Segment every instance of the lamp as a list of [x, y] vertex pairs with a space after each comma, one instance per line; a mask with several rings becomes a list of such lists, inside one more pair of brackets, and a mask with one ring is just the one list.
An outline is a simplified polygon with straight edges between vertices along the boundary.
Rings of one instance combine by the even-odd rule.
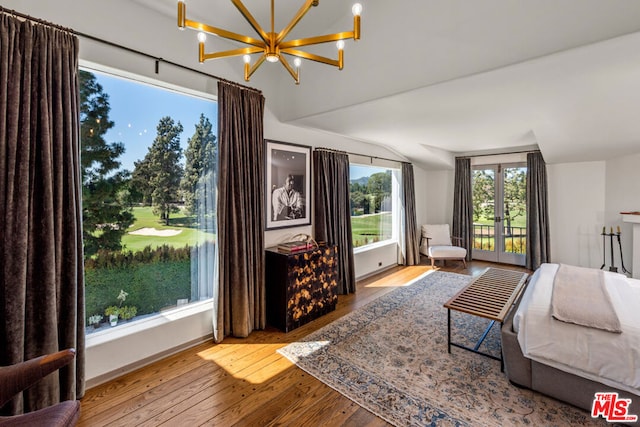
[[[235, 33], [195, 21], [186, 18], [186, 5], [184, 1], [178, 1], [178, 9], [177, 16], [179, 29], [190, 28], [198, 31], [199, 58], [200, 64], [207, 60], [236, 56], [243, 56], [244, 64], [244, 78], [247, 82], [253, 74], [265, 60], [269, 62], [280, 62], [299, 85], [301, 58], [343, 68], [344, 40], [351, 38], [355, 40], [360, 39], [360, 17], [363, 7], [358, 3], [354, 4], [352, 10], [354, 17], [354, 27], [353, 31], [286, 41], [284, 40], [311, 7], [319, 5], [319, 0], [305, 0], [303, 5], [286, 27], [276, 34], [274, 30], [274, 0], [271, 0], [271, 31], [266, 33], [240, 0], [230, 0], [261, 38], [258, 39]], [[212, 34], [249, 45], [247, 47], [213, 53], [205, 53], [206, 32]], [[299, 50], [300, 47], [330, 42], [337, 42], [338, 56], [337, 60]], [[283, 53], [296, 57], [294, 63], [295, 69], [289, 64]], [[261, 53], [263, 54], [252, 66], [250, 54]]]

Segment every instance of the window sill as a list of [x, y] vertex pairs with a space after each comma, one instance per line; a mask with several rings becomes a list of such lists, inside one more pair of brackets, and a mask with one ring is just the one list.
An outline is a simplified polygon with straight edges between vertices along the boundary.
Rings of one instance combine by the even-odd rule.
[[123, 338], [130, 335], [135, 334], [166, 325], [174, 321], [193, 316], [212, 309], [212, 299], [208, 299], [172, 309], [136, 320], [120, 323], [116, 326], [90, 333], [85, 336], [86, 348], [90, 348]]
[[353, 249], [354, 256], [356, 254], [357, 254], [366, 252], [372, 250], [378, 249], [384, 247], [393, 245], [397, 245], [397, 240], [393, 240], [389, 239], [391, 240], [387, 240], [374, 243], [356, 248]]

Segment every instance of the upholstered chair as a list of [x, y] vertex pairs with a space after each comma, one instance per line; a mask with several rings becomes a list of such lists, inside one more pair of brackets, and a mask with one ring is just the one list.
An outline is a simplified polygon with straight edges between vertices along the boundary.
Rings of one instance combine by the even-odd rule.
[[446, 263], [446, 260], [458, 260], [462, 261], [466, 269], [466, 258], [467, 250], [463, 247], [453, 245], [452, 238], [460, 245], [461, 238], [451, 236], [450, 229], [448, 224], [424, 224], [421, 228], [420, 252], [430, 258], [432, 267], [435, 267], [435, 260], [442, 260]]
[[[69, 349], [43, 356], [9, 366], [0, 367], [0, 407], [4, 406], [16, 394], [27, 389], [49, 374], [70, 363], [75, 357], [75, 349]], [[34, 427], [45, 426], [50, 427], [75, 426], [79, 418], [80, 412], [80, 401], [66, 401], [38, 410], [20, 415], [8, 416], [0, 416], [0, 426], [25, 426]]]

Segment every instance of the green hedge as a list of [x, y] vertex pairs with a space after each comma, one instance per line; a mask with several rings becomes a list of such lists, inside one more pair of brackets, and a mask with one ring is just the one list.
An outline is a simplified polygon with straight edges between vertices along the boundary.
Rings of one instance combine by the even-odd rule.
[[85, 261], [85, 270], [119, 267], [130, 267], [138, 265], [152, 263], [161, 261], [165, 262], [170, 261], [190, 260], [191, 247], [187, 245], [178, 248], [167, 245], [163, 245], [153, 249], [149, 244], [143, 250], [134, 252], [130, 251], [125, 251], [117, 252], [101, 250], [95, 255]]
[[86, 317], [96, 314], [104, 315], [106, 307], [118, 304], [117, 297], [122, 289], [129, 294], [122, 306], [136, 306], [138, 316], [158, 312], [163, 308], [175, 306], [178, 299], [191, 298], [190, 247], [176, 248], [164, 246], [153, 250], [149, 247], [140, 252], [110, 253], [104, 252], [85, 262], [85, 299]]

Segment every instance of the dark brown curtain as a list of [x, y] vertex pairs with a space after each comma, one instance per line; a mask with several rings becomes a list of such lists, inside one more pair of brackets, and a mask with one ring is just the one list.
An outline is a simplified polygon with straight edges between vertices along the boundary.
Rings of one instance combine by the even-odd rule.
[[315, 235], [316, 240], [335, 244], [338, 248], [338, 274], [339, 278], [338, 289], [339, 294], [356, 293], [356, 287], [351, 222], [350, 207], [349, 159], [347, 154], [323, 149], [315, 149], [313, 155], [314, 191], [314, 213]]
[[214, 340], [219, 343], [225, 336], [247, 337], [254, 329], [263, 329], [266, 324], [264, 229], [265, 218], [264, 195], [265, 188], [263, 123], [264, 97], [257, 91], [220, 81], [218, 85], [219, 131], [219, 191], [218, 206], [219, 285], [214, 294]]
[[527, 211], [526, 268], [533, 270], [537, 269], [542, 263], [549, 262], [550, 254], [549, 229], [549, 219], [547, 197], [547, 188], [546, 165], [541, 152], [527, 153], [527, 172], [526, 193]]
[[403, 239], [403, 245], [401, 245], [402, 255], [403, 255], [401, 260], [403, 265], [415, 265], [420, 263], [419, 245], [419, 241], [416, 216], [415, 201], [415, 191], [414, 176], [412, 164], [408, 163], [402, 163], [402, 214], [403, 228], [401, 232]]
[[452, 235], [462, 239], [461, 245], [468, 250], [466, 260], [470, 261], [472, 259], [473, 239], [473, 219], [472, 186], [471, 163], [470, 158], [456, 158], [455, 165], [454, 190], [453, 220], [452, 229]]
[[5, 406], [3, 413], [16, 414], [41, 408], [65, 400], [77, 399], [84, 393], [84, 292], [82, 234], [81, 179], [79, 160], [79, 120], [78, 39], [68, 31], [19, 19], [0, 11], [0, 207], [0, 279], [1, 285], [0, 301], [2, 317], [0, 321], [0, 365], [8, 365], [71, 347], [77, 350], [76, 360], [56, 374], [52, 374]]

